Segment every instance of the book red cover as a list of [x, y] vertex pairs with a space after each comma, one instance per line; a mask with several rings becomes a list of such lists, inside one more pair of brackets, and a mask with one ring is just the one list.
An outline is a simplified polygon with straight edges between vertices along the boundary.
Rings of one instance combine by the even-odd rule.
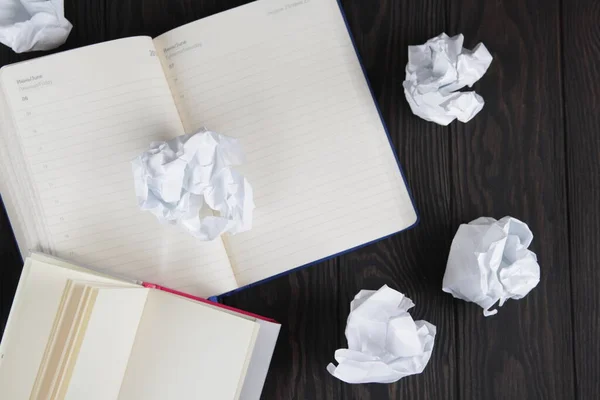
[[277, 323], [275, 320], [268, 318], [255, 314], [248, 312], [232, 307], [218, 303], [210, 301], [206, 299], [168, 288], [158, 285], [147, 282], [142, 282], [142, 286], [147, 288], [160, 290], [180, 296], [186, 298], [215, 306], [224, 309], [249, 316], [255, 318], [270, 322]]

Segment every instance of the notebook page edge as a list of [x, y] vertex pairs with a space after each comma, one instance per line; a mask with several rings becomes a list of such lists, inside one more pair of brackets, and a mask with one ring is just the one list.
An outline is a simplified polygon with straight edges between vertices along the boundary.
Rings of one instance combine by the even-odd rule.
[[[4, 205], [10, 224], [22, 258], [25, 259], [29, 250], [30, 242], [35, 240], [29, 231], [28, 223], [28, 219], [22, 212], [18, 199], [23, 199], [25, 203], [30, 201], [29, 197], [21, 193], [24, 189], [22, 185], [15, 179], [17, 175], [14, 164], [16, 162], [25, 162], [16, 160], [17, 155], [23, 158], [22, 151], [9, 151], [10, 144], [18, 140], [17, 136], [14, 132], [14, 124], [3, 87], [0, 83], [0, 127], [0, 131], [5, 132], [0, 137], [0, 166], [0, 196]], [[0, 70], [0, 82], [2, 79], [2, 70]]]
[[260, 327], [252, 355], [243, 384], [240, 396], [240, 400], [252, 400], [260, 398], [271, 362], [277, 341], [281, 326], [279, 324], [263, 320], [256, 320], [260, 325]]
[[[42, 250], [49, 251], [51, 241], [43, 226], [37, 226], [37, 222], [43, 219], [39, 216], [32, 218], [28, 216], [29, 212], [21, 213], [19, 209], [36, 210], [39, 214], [39, 196], [30, 181], [32, 175], [28, 172], [17, 172], [10, 163], [0, 173], [5, 175], [0, 182], [0, 195], [5, 206], [13, 232], [23, 259], [24, 259], [29, 251]], [[1, 112], [7, 114], [7, 118], [2, 118], [2, 129], [12, 129], [11, 138], [20, 145], [20, 140], [18, 136], [14, 122], [14, 114], [6, 98], [7, 96], [2, 84], [3, 77], [7, 70], [15, 68], [31, 63], [50, 58], [57, 58], [67, 53], [74, 53], [84, 49], [109, 45], [110, 43], [145, 38], [152, 40], [150, 36], [138, 35], [94, 44], [34, 58], [6, 65], [0, 66], [0, 102]], [[0, 154], [5, 153], [3, 159], [8, 160], [12, 159], [24, 164], [20, 167], [26, 167], [25, 159], [22, 149], [10, 151], [8, 147], [0, 145]], [[32, 201], [29, 207], [21, 207], [17, 205], [24, 201], [30, 202], [31, 197], [37, 201]], [[20, 181], [11, 184], [8, 179], [14, 180], [16, 175], [20, 175], [25, 184]], [[35, 229], [36, 237], [26, 234], [30, 225]], [[27, 191], [23, 188], [30, 188], [30, 196], [19, 193], [21, 189]], [[11, 175], [6, 172], [9, 167], [14, 171]], [[11, 124], [6, 127], [8, 120]], [[3, 138], [0, 142], [7, 142]], [[9, 196], [1, 196], [6, 193]], [[20, 169], [27, 171], [26, 168]]]
[[260, 332], [261, 328], [261, 324], [256, 320], [253, 322], [255, 323], [253, 332], [249, 346], [249, 349], [246, 354], [246, 358], [241, 372], [239, 378], [236, 392], [233, 399], [237, 400], [240, 399], [240, 396], [243, 390], [244, 383], [246, 380], [248, 374], [248, 370], [255, 351], [257, 342]]

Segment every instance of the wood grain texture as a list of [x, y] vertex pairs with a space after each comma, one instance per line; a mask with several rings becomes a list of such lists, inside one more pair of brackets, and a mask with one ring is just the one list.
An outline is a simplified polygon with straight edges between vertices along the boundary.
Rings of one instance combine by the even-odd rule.
[[[419, 226], [341, 257], [340, 282], [340, 324], [344, 329], [351, 299], [362, 289], [378, 289], [384, 284], [403, 292], [417, 304], [412, 313], [416, 319], [424, 319], [437, 326], [434, 352], [424, 374], [409, 377], [391, 385], [344, 385], [344, 399], [372, 399], [395, 398], [428, 399], [454, 399], [456, 392], [454, 329], [455, 325], [453, 299], [441, 292], [441, 284], [451, 237], [450, 216], [450, 155], [448, 129], [419, 119], [412, 114], [405, 100], [402, 84], [408, 59], [407, 45], [422, 43], [446, 29], [446, 2], [442, 0], [414, 1], [343, 1], [348, 21], [375, 95], [415, 200], [420, 217]], [[342, 335], [338, 347], [344, 347], [348, 344]]]
[[200, 1], [190, 0], [153, 0], [149, 1], [135, 0], [107, 0], [107, 27], [109, 39], [113, 39], [138, 35], [146, 35], [155, 37], [175, 28], [185, 24], [250, 2], [250, 0], [204, 0]]
[[469, 48], [482, 41], [495, 57], [491, 67], [475, 89], [487, 101], [483, 111], [469, 124], [452, 124], [453, 220], [456, 225], [481, 216], [501, 217], [511, 215], [528, 223], [535, 236], [531, 249], [537, 253], [541, 270], [541, 282], [527, 297], [519, 301], [509, 301], [495, 317], [485, 318], [477, 305], [460, 302], [457, 309], [457, 332], [460, 399], [570, 399], [574, 393], [571, 322], [569, 317], [571, 310], [566, 192], [564, 137], [562, 113], [559, 37], [559, 5], [557, 0], [505, 0], [491, 1], [462, 0], [451, 2], [451, 34], [463, 32]]
[[564, 4], [562, 17], [563, 39], [565, 119], [568, 183], [568, 201], [570, 221], [570, 232], [574, 335], [574, 352], [578, 399], [597, 398], [600, 391], [600, 343], [597, 336], [600, 331], [600, 306], [598, 261], [600, 257], [600, 234], [598, 228], [600, 224], [600, 85], [600, 30], [597, 25], [600, 20], [600, 2], [596, 0], [585, 0]]
[[339, 344], [337, 340], [341, 329], [338, 317], [340, 313], [339, 306], [338, 265], [337, 260], [331, 260], [290, 274], [244, 290], [224, 299], [224, 303], [236, 307], [273, 318], [283, 325], [282, 327], [263, 392], [262, 399], [339, 399], [346, 398], [341, 390], [341, 382], [331, 376], [326, 370], [327, 364], [332, 361], [333, 354]]
[[4, 208], [0, 203], [0, 339], [4, 331], [20, 275], [22, 267], [22, 260]]

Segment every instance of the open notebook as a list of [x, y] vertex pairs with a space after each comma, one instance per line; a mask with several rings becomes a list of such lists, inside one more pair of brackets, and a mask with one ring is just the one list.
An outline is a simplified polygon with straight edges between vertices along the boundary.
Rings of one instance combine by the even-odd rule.
[[33, 254], [26, 261], [0, 348], [0, 399], [84, 399], [88, 400], [167, 399], [259, 399], [279, 330], [279, 325], [264, 319], [206, 302], [112, 278], [41, 254]]
[[[336, 0], [261, 0], [188, 24], [155, 38], [135, 37], [99, 44], [8, 66], [1, 70], [0, 147], [1, 192], [22, 253], [35, 249], [131, 278], [154, 282], [201, 296], [224, 293], [356, 247], [410, 227], [418, 218], [341, 12]], [[130, 162], [153, 142], [193, 132], [202, 127], [239, 139], [248, 160], [238, 169], [253, 184], [256, 206], [252, 231], [208, 243], [199, 241], [175, 227], [160, 225], [152, 215], [137, 208]]]

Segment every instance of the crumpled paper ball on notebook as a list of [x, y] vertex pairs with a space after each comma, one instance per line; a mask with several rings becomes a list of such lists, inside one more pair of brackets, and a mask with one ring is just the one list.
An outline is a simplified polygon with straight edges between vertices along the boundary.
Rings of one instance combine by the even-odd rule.
[[409, 46], [409, 61], [406, 67], [406, 78], [403, 84], [405, 96], [414, 114], [424, 119], [444, 126], [449, 124], [455, 119], [464, 122], [469, 122], [483, 107], [484, 99], [473, 91], [457, 92], [466, 85], [470, 87], [484, 75], [492, 61], [492, 56], [484, 45], [480, 43], [471, 51], [462, 47], [464, 39], [462, 34], [452, 37], [443, 33], [429, 40], [424, 45]]
[[226, 232], [234, 234], [251, 229], [254, 205], [252, 188], [248, 181], [230, 166], [242, 164], [243, 154], [238, 140], [203, 129], [194, 134], [183, 135], [165, 142], [153, 142], [148, 150], [132, 161], [136, 194], [140, 208], [151, 212], [162, 222], [179, 225], [196, 237], [202, 240], [212, 240]]
[[54, 49], [65, 42], [72, 28], [71, 23], [64, 17], [64, 0], [1, 0], [0, 5], [0, 41], [18, 53], [30, 51]]
[[520, 299], [527, 295], [540, 281], [540, 270], [535, 253], [527, 249], [534, 236], [526, 224], [515, 218], [507, 216], [497, 221], [493, 218], [482, 217], [460, 226], [453, 240], [443, 281], [443, 290], [462, 300], [473, 302], [482, 307], [485, 316], [495, 315], [498, 310], [489, 310], [496, 302], [500, 308], [507, 299]]
[[351, 303], [351, 311], [348, 317], [345, 333], [348, 341], [348, 349], [338, 349], [335, 353], [335, 358], [339, 365], [329, 364], [327, 369], [333, 376], [347, 383], [390, 383], [410, 375], [421, 373], [429, 361], [433, 350], [436, 327], [424, 320], [414, 321], [407, 311], [415, 305], [410, 299], [401, 293], [385, 285], [377, 291], [369, 290], [361, 290]]

